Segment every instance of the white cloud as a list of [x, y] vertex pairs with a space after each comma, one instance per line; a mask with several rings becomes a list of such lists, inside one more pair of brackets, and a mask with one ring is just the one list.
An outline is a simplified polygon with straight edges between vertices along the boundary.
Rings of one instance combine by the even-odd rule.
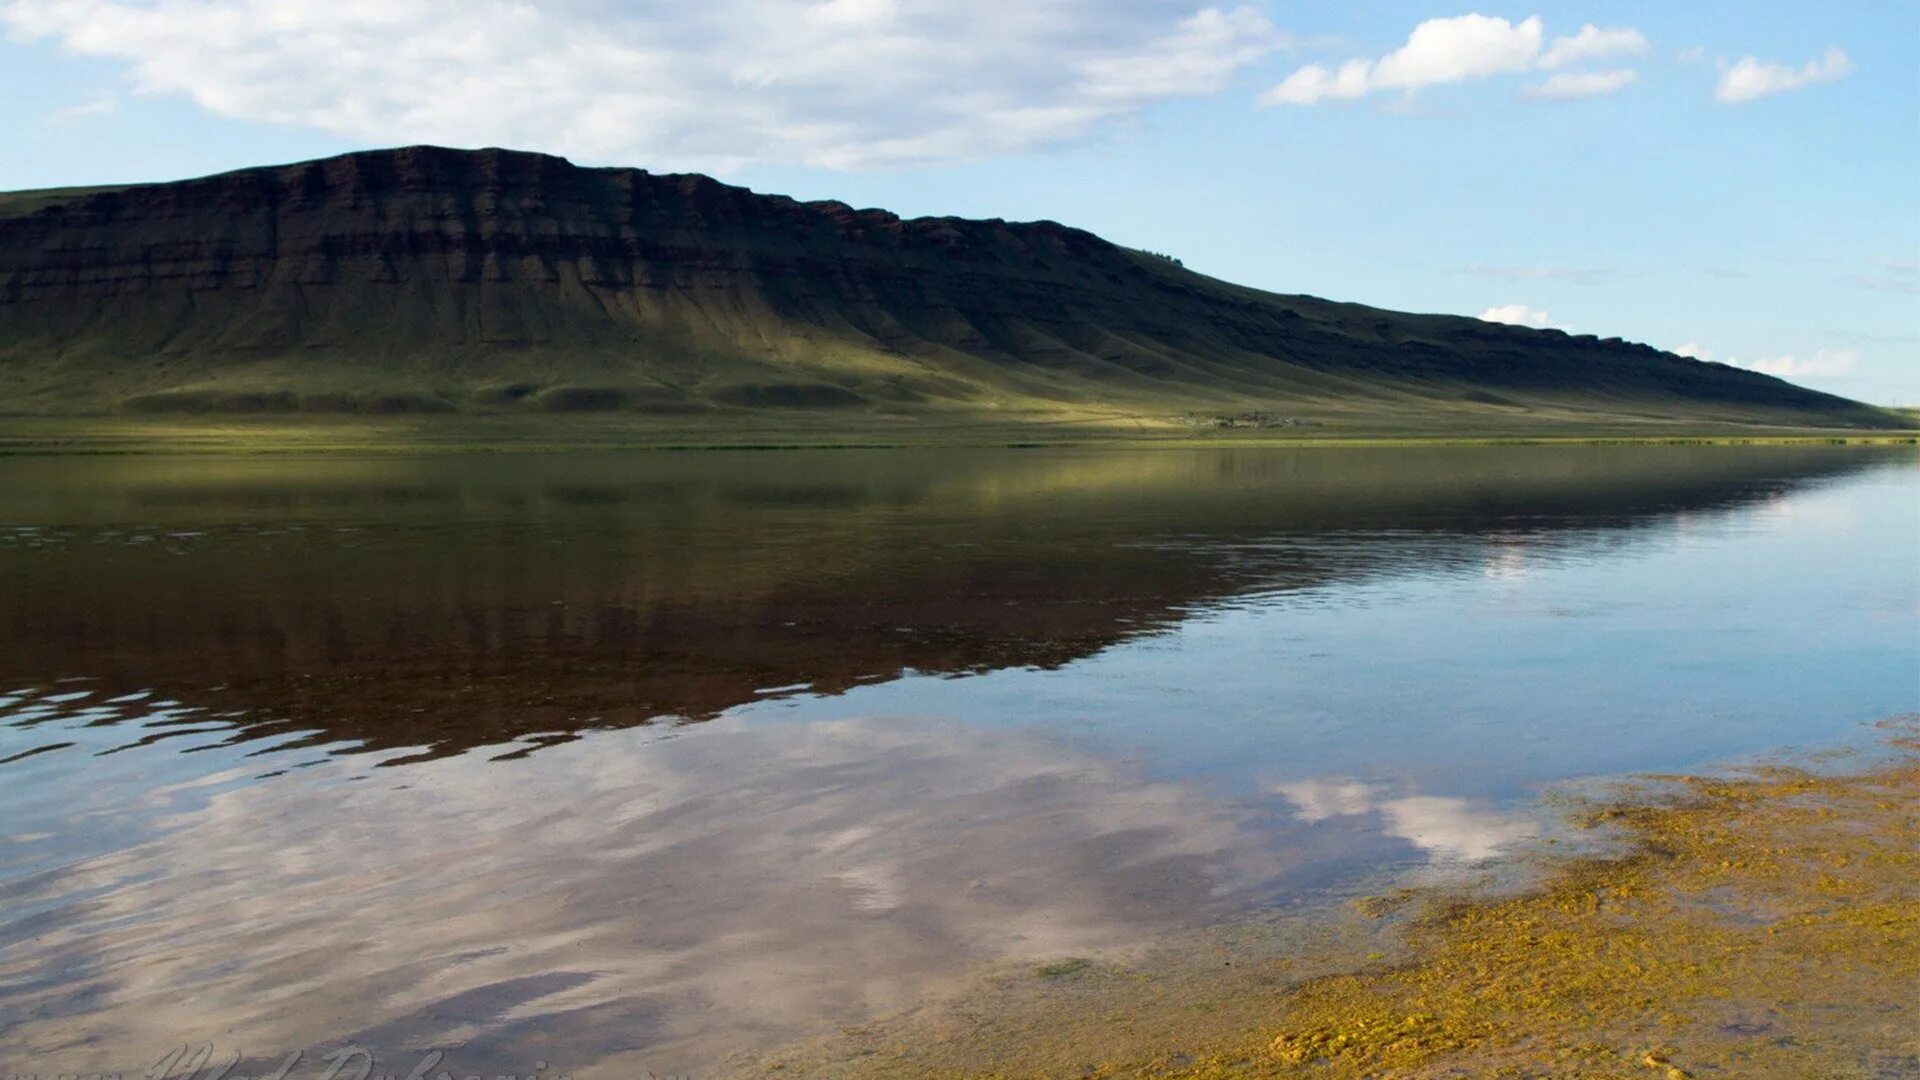
[[1568, 99], [1594, 96], [1617, 92], [1638, 80], [1638, 72], [1632, 68], [1592, 72], [1560, 72], [1552, 75], [1543, 82], [1528, 89], [1527, 93], [1531, 98]]
[[828, 0], [809, 13], [812, 17], [831, 24], [846, 26], [870, 26], [891, 20], [897, 14], [897, 0]]
[[[1820, 349], [1807, 356], [1786, 355], [1749, 361], [1733, 355], [1725, 356], [1723, 363], [1783, 378], [1827, 378], [1851, 374], [1860, 363], [1860, 352], [1852, 349]], [[1716, 351], [1692, 341], [1670, 350], [1677, 355], [1707, 361], [1715, 360]]]
[[1576, 35], [1556, 39], [1540, 58], [1539, 67], [1553, 69], [1581, 62], [1643, 53], [1650, 45], [1643, 33], [1633, 27], [1603, 28], [1587, 23]]
[[1334, 68], [1316, 64], [1301, 67], [1260, 98], [1263, 104], [1311, 105], [1325, 100], [1358, 98], [1372, 92], [1399, 89], [1410, 92], [1425, 87], [1539, 69], [1556, 69], [1574, 63], [1643, 51], [1648, 43], [1641, 32], [1632, 28], [1602, 28], [1588, 24], [1575, 35], [1546, 42], [1543, 21], [1537, 16], [1515, 23], [1503, 18], [1471, 14], [1426, 20], [1415, 27], [1404, 46], [1375, 60], [1352, 59]]
[[1545, 328], [1552, 325], [1550, 314], [1544, 310], [1532, 309], [1522, 304], [1511, 304], [1489, 308], [1478, 315], [1481, 320], [1490, 322], [1539, 328]]
[[120, 103], [118, 96], [110, 94], [55, 110], [48, 118], [58, 123], [77, 121], [100, 116], [110, 115], [118, 111]]
[[1411, 88], [1475, 78], [1525, 66], [1539, 50], [1543, 24], [1537, 16], [1516, 25], [1503, 20], [1474, 14], [1450, 19], [1433, 19], [1418, 25], [1402, 48], [1378, 60], [1371, 77], [1378, 87]]
[[142, 93], [185, 96], [216, 114], [249, 120], [302, 125], [356, 140], [514, 146], [660, 168], [730, 169], [758, 161], [854, 169], [976, 159], [1091, 137], [1124, 124], [1156, 101], [1221, 92], [1240, 69], [1284, 42], [1255, 7], [1199, 7], [1200, 0], [1065, 0], [1044, 4], [999, 0], [716, 0], [696, 5], [639, 3], [628, 0], [328, 0], [0, 0], [0, 31], [18, 40], [49, 40], [76, 54], [121, 61]]
[[1815, 378], [1841, 376], [1851, 373], [1858, 364], [1860, 354], [1854, 349], [1820, 349], [1804, 359], [1789, 355], [1771, 359], [1761, 359], [1745, 365], [1756, 371], [1785, 378]]
[[1839, 47], [1829, 47], [1822, 56], [1797, 69], [1781, 64], [1761, 61], [1752, 56], [1745, 57], [1723, 71], [1716, 87], [1715, 98], [1721, 103], [1737, 104], [1775, 93], [1799, 89], [1818, 83], [1840, 79], [1853, 71], [1853, 63]]

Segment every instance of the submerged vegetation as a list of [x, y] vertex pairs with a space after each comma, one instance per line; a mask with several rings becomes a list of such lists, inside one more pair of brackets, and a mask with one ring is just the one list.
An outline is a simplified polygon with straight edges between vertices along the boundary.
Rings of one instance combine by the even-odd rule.
[[1914, 1022], [1920, 1003], [1920, 760], [1909, 737], [1904, 760], [1864, 774], [1836, 778], [1794, 768], [1768, 768], [1737, 776], [1675, 778], [1659, 796], [1580, 810], [1578, 824], [1620, 828], [1630, 845], [1628, 855], [1568, 860], [1536, 891], [1493, 901], [1433, 896], [1406, 925], [1411, 963], [1308, 982], [1281, 1000], [1271, 1052], [1276, 1066], [1310, 1066], [1321, 1076], [1441, 1076], [1465, 1067], [1492, 1075], [1833, 1077], [1885, 1075], [1899, 1058], [1910, 1076], [1920, 1050]]
[[951, 1020], [916, 1016], [883, 1030], [859, 1032], [795, 1055], [807, 1075], [1281, 1077], [1365, 1078], [1560, 1077], [1683, 1080], [1689, 1077], [1886, 1077], [1920, 1072], [1920, 742], [1910, 721], [1894, 734], [1895, 757], [1848, 776], [1774, 765], [1728, 775], [1655, 778], [1569, 810], [1571, 823], [1615, 839], [1602, 853], [1554, 855], [1550, 844], [1534, 855], [1541, 878], [1520, 891], [1480, 892], [1429, 886], [1368, 898], [1316, 935], [1220, 937], [1177, 961], [1119, 962], [1081, 972], [1085, 989], [1046, 979], [989, 981], [979, 1000], [957, 1007], [979, 1035], [961, 1038]]

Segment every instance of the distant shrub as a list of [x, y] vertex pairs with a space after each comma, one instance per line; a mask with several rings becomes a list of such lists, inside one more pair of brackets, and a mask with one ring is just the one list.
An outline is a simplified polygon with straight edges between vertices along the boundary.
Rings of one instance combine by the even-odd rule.
[[1148, 250], [1143, 253], [1149, 256], [1166, 261], [1176, 266], [1185, 267], [1182, 260], [1169, 254]]

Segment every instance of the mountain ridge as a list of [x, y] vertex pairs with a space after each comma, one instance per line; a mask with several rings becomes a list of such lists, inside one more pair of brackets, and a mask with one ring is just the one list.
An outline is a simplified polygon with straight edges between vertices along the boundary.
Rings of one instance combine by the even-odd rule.
[[911, 415], [1040, 415], [1087, 406], [1157, 414], [1396, 415], [1438, 411], [1467, 423], [1523, 414], [1620, 416], [1819, 426], [1893, 426], [1886, 413], [1770, 377], [1622, 341], [1266, 292], [1219, 281], [1062, 223], [922, 217], [752, 192], [702, 175], [574, 165], [562, 158], [518, 151], [407, 147], [228, 172], [180, 182], [0, 194], [0, 390], [13, 413], [219, 412], [514, 413], [596, 411], [693, 416], [802, 409]]

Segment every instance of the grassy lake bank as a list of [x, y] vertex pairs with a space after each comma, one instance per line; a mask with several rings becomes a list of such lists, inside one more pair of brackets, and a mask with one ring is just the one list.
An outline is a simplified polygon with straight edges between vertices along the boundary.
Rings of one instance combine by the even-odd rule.
[[1561, 1077], [1675, 1080], [1716, 1076], [1797, 1078], [1908, 1077], [1920, 1072], [1920, 744], [1912, 717], [1891, 725], [1891, 755], [1836, 773], [1830, 763], [1768, 764], [1708, 775], [1644, 777], [1564, 801], [1565, 822], [1576, 832], [1603, 836], [1601, 847], [1547, 840], [1517, 859], [1523, 886], [1421, 884], [1356, 900], [1337, 916], [1289, 916], [1220, 927], [1157, 952], [1105, 961], [1070, 960], [983, 975], [968, 996], [753, 1063], [744, 1073], [821, 1076], [1164, 1077]]
[[424, 416], [0, 417], [0, 454], [267, 454], [527, 452], [647, 449], [707, 450], [939, 447], [1140, 446], [1217, 447], [1625, 444], [1815, 444], [1884, 445], [1920, 443], [1920, 420], [1907, 429], [1820, 428], [1701, 422], [1505, 418], [1482, 423], [1454, 416], [1422, 418], [1354, 416], [1259, 426], [1208, 415], [1130, 415], [1091, 411], [1011, 417], [865, 416], [799, 411], [789, 414], [747, 413], [730, 417], [638, 417], [579, 414], [544, 417]]

